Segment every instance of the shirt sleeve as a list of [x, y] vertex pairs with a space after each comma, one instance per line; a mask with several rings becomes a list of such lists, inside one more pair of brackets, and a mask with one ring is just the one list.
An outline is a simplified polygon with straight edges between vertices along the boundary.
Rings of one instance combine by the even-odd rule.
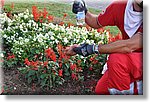
[[[112, 4], [108, 6], [104, 12], [100, 13], [97, 19], [98, 24], [104, 26], [114, 26], [115, 24], [114, 14], [115, 12], [114, 13], [115, 7], [114, 9], [114, 4]], [[102, 15], [102, 13], [103, 13], [103, 14]]]

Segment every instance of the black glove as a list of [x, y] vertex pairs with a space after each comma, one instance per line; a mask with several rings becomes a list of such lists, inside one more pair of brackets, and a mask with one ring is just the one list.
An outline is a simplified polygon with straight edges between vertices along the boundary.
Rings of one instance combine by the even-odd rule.
[[75, 0], [72, 7], [72, 12], [76, 14], [79, 12], [85, 11], [85, 16], [87, 12], [88, 11], [85, 4], [84, 0], [80, 0], [80, 2], [77, 1], [79, 0]]
[[95, 53], [94, 50], [94, 46], [96, 45], [91, 45], [84, 43], [85, 44], [81, 44], [80, 47], [75, 47], [73, 50], [75, 53], [83, 56], [86, 57], [90, 55]]

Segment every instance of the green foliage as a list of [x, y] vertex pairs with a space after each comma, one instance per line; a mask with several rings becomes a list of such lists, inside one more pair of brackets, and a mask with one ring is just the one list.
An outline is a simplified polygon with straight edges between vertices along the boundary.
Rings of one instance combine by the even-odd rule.
[[[21, 65], [22, 67], [17, 69], [25, 75], [26, 82], [30, 84], [36, 83], [36, 84], [41, 86], [42, 87], [47, 87], [51, 88], [59, 85], [63, 85], [64, 82], [68, 80], [79, 81], [83, 81], [85, 77], [84, 72], [85, 71], [87, 71], [88, 76], [93, 75], [93, 74], [98, 75], [105, 62], [106, 56], [107, 55], [92, 55], [86, 58], [82, 58], [84, 57], [78, 55], [70, 57], [65, 55], [64, 50], [66, 47], [75, 44], [81, 44], [85, 42], [89, 43], [89, 44], [93, 43], [97, 44], [100, 43], [104, 43], [102, 44], [108, 43], [108, 40], [109, 36], [107, 31], [105, 30], [100, 33], [96, 31], [98, 30], [91, 29], [90, 31], [85, 27], [81, 27], [69, 26], [65, 24], [61, 25], [45, 22], [39, 23], [41, 22], [37, 22], [33, 19], [33, 15], [27, 10], [23, 13], [20, 13], [16, 15], [13, 16], [13, 19], [9, 19], [6, 15], [5, 13], [1, 15], [5, 18], [2, 24], [3, 29], [1, 32], [2, 36], [4, 40], [3, 44], [5, 45], [5, 51], [6, 53], [4, 58], [6, 62], [5, 62], [4, 66], [7, 67], [12, 67], [17, 65]], [[6, 27], [5, 25], [6, 21], [8, 26]]]

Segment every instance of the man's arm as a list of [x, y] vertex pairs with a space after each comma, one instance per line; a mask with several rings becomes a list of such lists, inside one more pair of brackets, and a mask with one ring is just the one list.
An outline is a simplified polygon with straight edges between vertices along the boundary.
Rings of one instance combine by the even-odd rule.
[[100, 44], [98, 49], [100, 53], [104, 54], [117, 53], [130, 53], [137, 50], [141, 48], [143, 48], [143, 44], [142, 41], [143, 35], [140, 33], [135, 34], [133, 37], [129, 38], [131, 39], [123, 40], [119, 40], [115, 42], [109, 43], [111, 44], [102, 45]]
[[95, 15], [91, 13], [88, 11], [86, 14], [85, 18], [85, 22], [91, 27], [97, 29], [101, 27], [101, 26], [98, 22], [98, 15]]
[[[119, 40], [115, 42], [111, 42], [113, 43], [103, 45], [101, 44], [98, 45], [98, 48], [96, 48], [96, 45], [91, 45], [85, 44], [78, 46], [80, 45], [74, 45], [70, 47], [69, 46], [66, 50], [66, 54], [70, 56], [72, 56], [78, 54], [86, 57], [87, 56], [95, 53], [95, 51], [97, 51], [102, 54], [120, 53], [131, 53], [135, 51], [143, 48], [143, 45], [142, 40], [143, 36], [142, 33], [139, 33], [135, 34], [132, 38], [125, 40]], [[97, 50], [94, 49], [99, 49]]]

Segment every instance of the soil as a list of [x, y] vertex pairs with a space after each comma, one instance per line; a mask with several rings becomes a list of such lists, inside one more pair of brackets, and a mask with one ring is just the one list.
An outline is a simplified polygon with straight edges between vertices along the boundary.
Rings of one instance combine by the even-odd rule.
[[96, 78], [90, 77], [92, 78], [86, 78], [86, 80], [81, 82], [74, 82], [71, 80], [69, 80], [62, 85], [64, 86], [61, 86], [49, 89], [43, 89], [39, 86], [33, 85], [28, 85], [25, 81], [25, 80], [15, 67], [11, 69], [4, 69], [4, 92], [1, 94], [6, 95], [93, 95], [95, 94], [94, 90], [97, 82], [99, 78], [98, 77]]

